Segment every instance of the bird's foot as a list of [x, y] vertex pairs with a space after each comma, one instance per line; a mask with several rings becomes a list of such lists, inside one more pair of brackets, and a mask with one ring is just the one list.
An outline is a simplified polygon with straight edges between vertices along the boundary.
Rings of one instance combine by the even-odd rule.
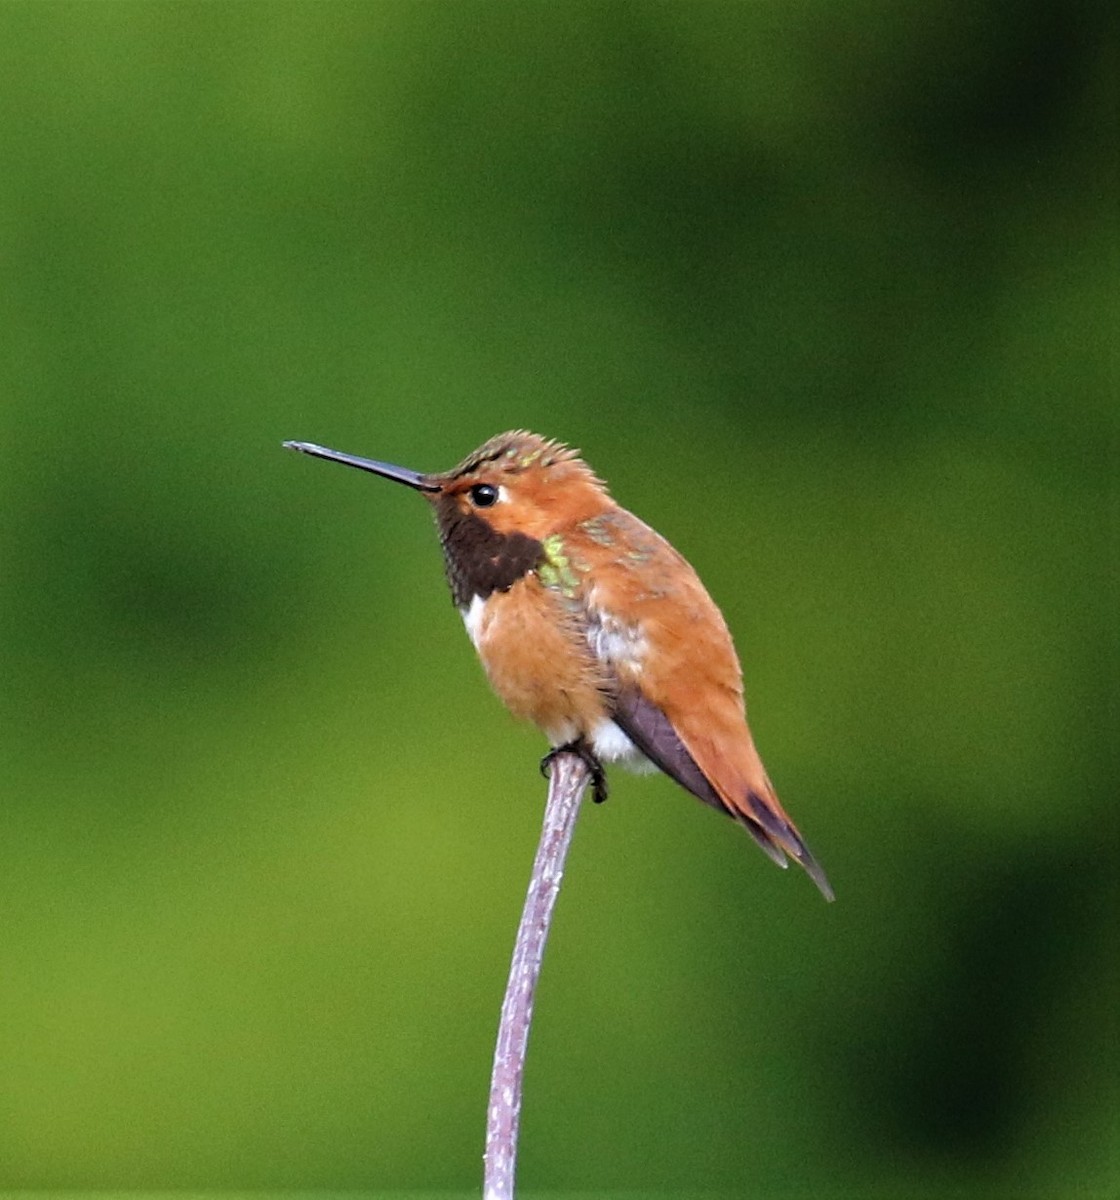
[[593, 803], [600, 804], [607, 800], [609, 792], [604, 768], [595, 754], [583, 739], [578, 739], [554, 748], [540, 760], [541, 774], [548, 778], [553, 760], [562, 753], [572, 753], [579, 757], [589, 770], [591, 781]]

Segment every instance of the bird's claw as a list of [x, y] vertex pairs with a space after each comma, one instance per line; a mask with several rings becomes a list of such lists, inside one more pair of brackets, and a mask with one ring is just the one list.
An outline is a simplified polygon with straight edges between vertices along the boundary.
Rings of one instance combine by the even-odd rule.
[[600, 804], [607, 800], [609, 792], [604, 768], [594, 753], [584, 741], [580, 739], [554, 748], [540, 760], [541, 775], [549, 779], [551, 764], [560, 753], [572, 753], [579, 757], [589, 770], [593, 803]]

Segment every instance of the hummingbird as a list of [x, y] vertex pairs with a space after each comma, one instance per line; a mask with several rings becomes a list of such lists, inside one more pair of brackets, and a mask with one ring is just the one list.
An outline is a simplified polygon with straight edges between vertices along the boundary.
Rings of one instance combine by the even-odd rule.
[[451, 595], [494, 691], [515, 716], [536, 723], [553, 747], [541, 762], [543, 772], [560, 751], [575, 751], [588, 765], [596, 801], [607, 798], [604, 764], [617, 763], [637, 771], [661, 770], [693, 796], [736, 820], [775, 863], [784, 869], [792, 856], [828, 901], [834, 898], [827, 877], [778, 800], [747, 725], [740, 664], [726, 622], [690, 564], [661, 535], [618, 504], [574, 449], [521, 429], [494, 436], [447, 473], [424, 473], [303, 442], [284, 442], [286, 448], [367, 471], [420, 492], [434, 509]]

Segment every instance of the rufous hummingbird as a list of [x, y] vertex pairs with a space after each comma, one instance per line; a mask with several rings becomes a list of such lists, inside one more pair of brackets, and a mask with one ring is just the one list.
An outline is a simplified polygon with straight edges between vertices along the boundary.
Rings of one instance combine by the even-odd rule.
[[604, 484], [571, 449], [524, 430], [496, 435], [447, 473], [427, 474], [301, 442], [284, 442], [287, 448], [368, 471], [419, 491], [433, 505], [452, 596], [494, 690], [515, 716], [535, 722], [554, 748], [542, 767], [561, 749], [574, 750], [589, 765], [597, 801], [607, 796], [602, 763], [617, 762], [637, 770], [658, 768], [702, 801], [736, 819], [779, 867], [794, 857], [829, 901], [834, 896], [824, 873], [777, 799], [746, 722], [740, 665], [726, 623], [690, 564], [661, 536], [613, 500]]

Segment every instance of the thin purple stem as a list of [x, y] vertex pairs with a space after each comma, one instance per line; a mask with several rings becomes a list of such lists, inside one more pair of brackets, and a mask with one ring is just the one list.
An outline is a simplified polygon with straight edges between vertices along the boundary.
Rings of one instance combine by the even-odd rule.
[[493, 1066], [487, 1120], [484, 1179], [484, 1200], [513, 1200], [524, 1065], [536, 987], [553, 910], [582, 797], [590, 778], [587, 764], [575, 753], [563, 752], [552, 758], [544, 822], [518, 931], [502, 1009]]

